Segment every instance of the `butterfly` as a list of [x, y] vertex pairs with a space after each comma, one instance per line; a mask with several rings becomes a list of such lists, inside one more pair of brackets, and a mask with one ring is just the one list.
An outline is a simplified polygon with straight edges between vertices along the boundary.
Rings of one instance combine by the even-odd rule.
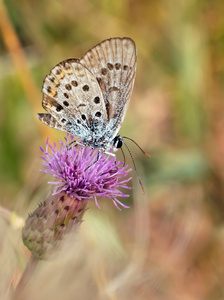
[[136, 46], [134, 42], [131, 38], [123, 37], [125, 38], [111, 38], [103, 41], [92, 48], [80, 59], [70, 58], [63, 61], [56, 65], [45, 78], [42, 89], [43, 95], [42, 106], [49, 113], [39, 113], [38, 117], [42, 122], [50, 127], [69, 133], [79, 138], [83, 145], [94, 149], [98, 149], [105, 152], [111, 149], [121, 148], [123, 144], [123, 139], [118, 134], [123, 122], [131, 97], [136, 74], [137, 58]]

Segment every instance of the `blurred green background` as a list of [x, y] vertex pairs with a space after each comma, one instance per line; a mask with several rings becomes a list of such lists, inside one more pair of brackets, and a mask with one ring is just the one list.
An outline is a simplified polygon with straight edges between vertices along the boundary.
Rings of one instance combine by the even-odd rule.
[[[71, 57], [79, 58], [96, 44], [110, 37], [131, 37], [137, 45], [138, 59], [136, 82], [128, 111], [120, 133], [134, 139], [147, 152], [152, 156], [148, 160], [133, 144], [129, 144], [146, 191], [146, 196], [142, 196], [134, 172], [133, 177], [134, 190], [128, 202], [132, 208], [121, 212], [115, 210], [109, 201], [99, 200], [102, 209], [99, 213], [91, 203], [91, 212], [86, 217], [88, 226], [93, 226], [88, 219], [100, 220], [105, 227], [104, 217], [108, 216], [112, 227], [119, 236], [120, 246], [128, 251], [137, 245], [144, 249], [144, 280], [141, 272], [136, 272], [140, 278], [134, 293], [130, 296], [126, 290], [119, 299], [224, 299], [224, 257], [223, 253], [224, 187], [224, 3], [220, 0], [165, 0], [149, 1], [119, 0], [93, 0], [41, 0], [37, 1], [25, 0], [0, 0], [0, 186], [0, 199], [2, 207], [15, 211], [25, 218], [31, 203], [33, 209], [48, 188], [46, 177], [39, 172], [41, 166], [39, 146], [44, 146], [47, 136], [53, 141], [63, 138], [64, 134], [48, 128], [36, 119], [37, 112], [43, 112], [41, 105], [42, 98], [41, 91], [43, 80], [53, 66], [65, 59]], [[125, 157], [131, 165], [128, 152]], [[14, 271], [6, 273], [13, 277]], [[17, 233], [20, 239], [19, 229]]]

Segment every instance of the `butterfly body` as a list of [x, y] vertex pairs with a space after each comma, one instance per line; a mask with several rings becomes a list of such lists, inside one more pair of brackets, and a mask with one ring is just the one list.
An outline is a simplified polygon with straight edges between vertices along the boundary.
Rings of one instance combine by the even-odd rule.
[[123, 122], [131, 96], [135, 78], [137, 60], [136, 47], [134, 42], [129, 38], [112, 38], [102, 42], [91, 49], [80, 59], [68, 59], [60, 63], [54, 67], [44, 81], [42, 92], [43, 92], [43, 100], [42, 102], [43, 108], [49, 113], [45, 114], [41, 113], [37, 116], [42, 122], [51, 127], [59, 130], [67, 132], [78, 137], [83, 145], [92, 148], [97, 148], [103, 151], [107, 151], [113, 147], [118, 149], [121, 145], [121, 141], [116, 137]]

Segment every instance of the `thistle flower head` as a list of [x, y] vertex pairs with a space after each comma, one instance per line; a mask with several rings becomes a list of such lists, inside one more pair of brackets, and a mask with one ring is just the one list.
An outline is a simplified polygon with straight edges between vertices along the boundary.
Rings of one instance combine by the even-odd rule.
[[73, 137], [68, 135], [66, 139], [65, 137], [66, 142], [60, 141], [60, 146], [58, 149], [55, 143], [52, 147], [47, 139], [47, 141], [45, 150], [41, 148], [44, 168], [40, 170], [55, 177], [59, 181], [48, 182], [54, 186], [53, 195], [63, 192], [66, 192], [70, 197], [74, 197], [78, 200], [84, 200], [94, 198], [97, 206], [99, 208], [97, 197], [106, 197], [112, 199], [116, 207], [120, 209], [119, 205], [125, 207], [129, 207], [122, 203], [116, 198], [121, 197], [127, 197], [130, 196], [120, 191], [120, 188], [131, 189], [127, 186], [127, 182], [132, 178], [123, 178], [131, 171], [126, 164], [124, 167], [122, 162], [116, 162], [116, 157], [112, 157], [106, 154], [101, 152], [97, 160], [98, 151], [86, 147], [78, 146], [73, 143], [68, 147], [69, 139], [73, 142]]

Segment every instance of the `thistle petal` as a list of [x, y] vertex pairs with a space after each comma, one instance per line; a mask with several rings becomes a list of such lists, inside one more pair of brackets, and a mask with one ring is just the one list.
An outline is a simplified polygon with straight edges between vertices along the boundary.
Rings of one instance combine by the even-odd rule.
[[131, 170], [126, 164], [124, 167], [122, 162], [116, 162], [116, 158], [101, 153], [98, 160], [97, 159], [98, 150], [94, 150], [86, 147], [79, 146], [72, 144], [68, 147], [66, 145], [73, 141], [73, 137], [68, 135], [65, 139], [66, 143], [60, 140], [60, 145], [58, 148], [55, 143], [51, 145], [48, 138], [46, 145], [46, 149], [40, 148], [43, 154], [42, 156], [44, 168], [41, 171], [46, 173], [55, 177], [59, 181], [51, 181], [47, 183], [54, 185], [54, 190], [53, 194], [55, 195], [64, 191], [70, 196], [80, 200], [94, 198], [97, 207], [99, 207], [96, 197], [106, 197], [111, 199], [118, 209], [118, 204], [124, 207], [128, 207], [120, 203], [115, 197], [128, 197], [129, 195], [120, 191], [120, 188], [131, 189], [131, 187], [127, 185], [131, 178], [125, 178]]

